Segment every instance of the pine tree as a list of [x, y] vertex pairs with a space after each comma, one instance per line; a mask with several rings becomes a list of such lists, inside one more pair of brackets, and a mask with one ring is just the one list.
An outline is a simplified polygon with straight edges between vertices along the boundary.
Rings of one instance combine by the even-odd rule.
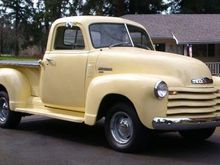
[[129, 14], [156, 14], [160, 13], [168, 8], [167, 4], [162, 0], [130, 0], [129, 7]]
[[218, 0], [199, 0], [201, 1], [195, 0], [170, 0], [169, 3], [170, 9], [171, 7], [171, 12], [174, 13], [192, 14], [220, 14], [220, 1]]
[[15, 0], [11, 1], [5, 0], [1, 0], [2, 2], [2, 9], [3, 7], [5, 12], [4, 14], [8, 16], [10, 19], [14, 21], [15, 37], [15, 55], [18, 56], [19, 54], [19, 33], [20, 27], [22, 23], [26, 23], [30, 17], [32, 12], [33, 2], [30, 0]]

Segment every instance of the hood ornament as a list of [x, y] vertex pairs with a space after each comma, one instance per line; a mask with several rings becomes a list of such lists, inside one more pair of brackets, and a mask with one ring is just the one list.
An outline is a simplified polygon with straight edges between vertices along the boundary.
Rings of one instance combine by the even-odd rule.
[[203, 78], [193, 79], [192, 78], [191, 83], [194, 84], [212, 84], [213, 83], [213, 79], [211, 79], [207, 77], [201, 77]]

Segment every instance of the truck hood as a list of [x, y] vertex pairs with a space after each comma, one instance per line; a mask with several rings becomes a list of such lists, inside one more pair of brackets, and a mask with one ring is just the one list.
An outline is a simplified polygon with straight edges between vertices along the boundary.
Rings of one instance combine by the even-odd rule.
[[113, 48], [107, 48], [102, 50], [97, 62], [97, 68], [112, 68], [112, 72], [105, 72], [105, 74], [123, 74], [127, 73], [132, 74], [146, 74], [164, 81], [170, 86], [199, 87], [204, 86], [209, 87], [214, 86], [211, 84], [204, 84], [200, 85], [196, 84], [196, 85], [191, 82], [194, 79], [198, 79], [206, 77], [210, 79], [213, 78], [207, 66], [202, 62], [196, 59], [180, 55], [175, 54], [156, 51], [152, 51], [138, 48], [129, 48], [115, 47]]

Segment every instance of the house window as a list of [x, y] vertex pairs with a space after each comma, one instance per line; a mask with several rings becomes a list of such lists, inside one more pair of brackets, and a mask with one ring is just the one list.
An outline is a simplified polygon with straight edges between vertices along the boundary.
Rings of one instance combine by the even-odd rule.
[[204, 45], [206, 44], [202, 44], [200, 45], [192, 45], [192, 49], [193, 57], [214, 57], [215, 55], [215, 45], [213, 44], [208, 44]]
[[210, 57], [214, 57], [215, 55], [215, 45], [213, 44], [209, 44], [208, 47], [208, 56]]
[[155, 44], [155, 49], [158, 51], [165, 51], [165, 44]]

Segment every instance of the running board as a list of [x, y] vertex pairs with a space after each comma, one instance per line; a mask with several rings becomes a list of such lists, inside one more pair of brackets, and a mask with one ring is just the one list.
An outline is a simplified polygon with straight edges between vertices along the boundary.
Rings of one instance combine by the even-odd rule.
[[15, 111], [20, 112], [32, 114], [37, 115], [45, 116], [58, 119], [74, 122], [79, 123], [83, 123], [85, 119], [84, 118], [84, 113], [73, 111], [68, 110], [64, 110], [48, 108], [45, 107], [44, 109], [36, 108], [16, 108]]

